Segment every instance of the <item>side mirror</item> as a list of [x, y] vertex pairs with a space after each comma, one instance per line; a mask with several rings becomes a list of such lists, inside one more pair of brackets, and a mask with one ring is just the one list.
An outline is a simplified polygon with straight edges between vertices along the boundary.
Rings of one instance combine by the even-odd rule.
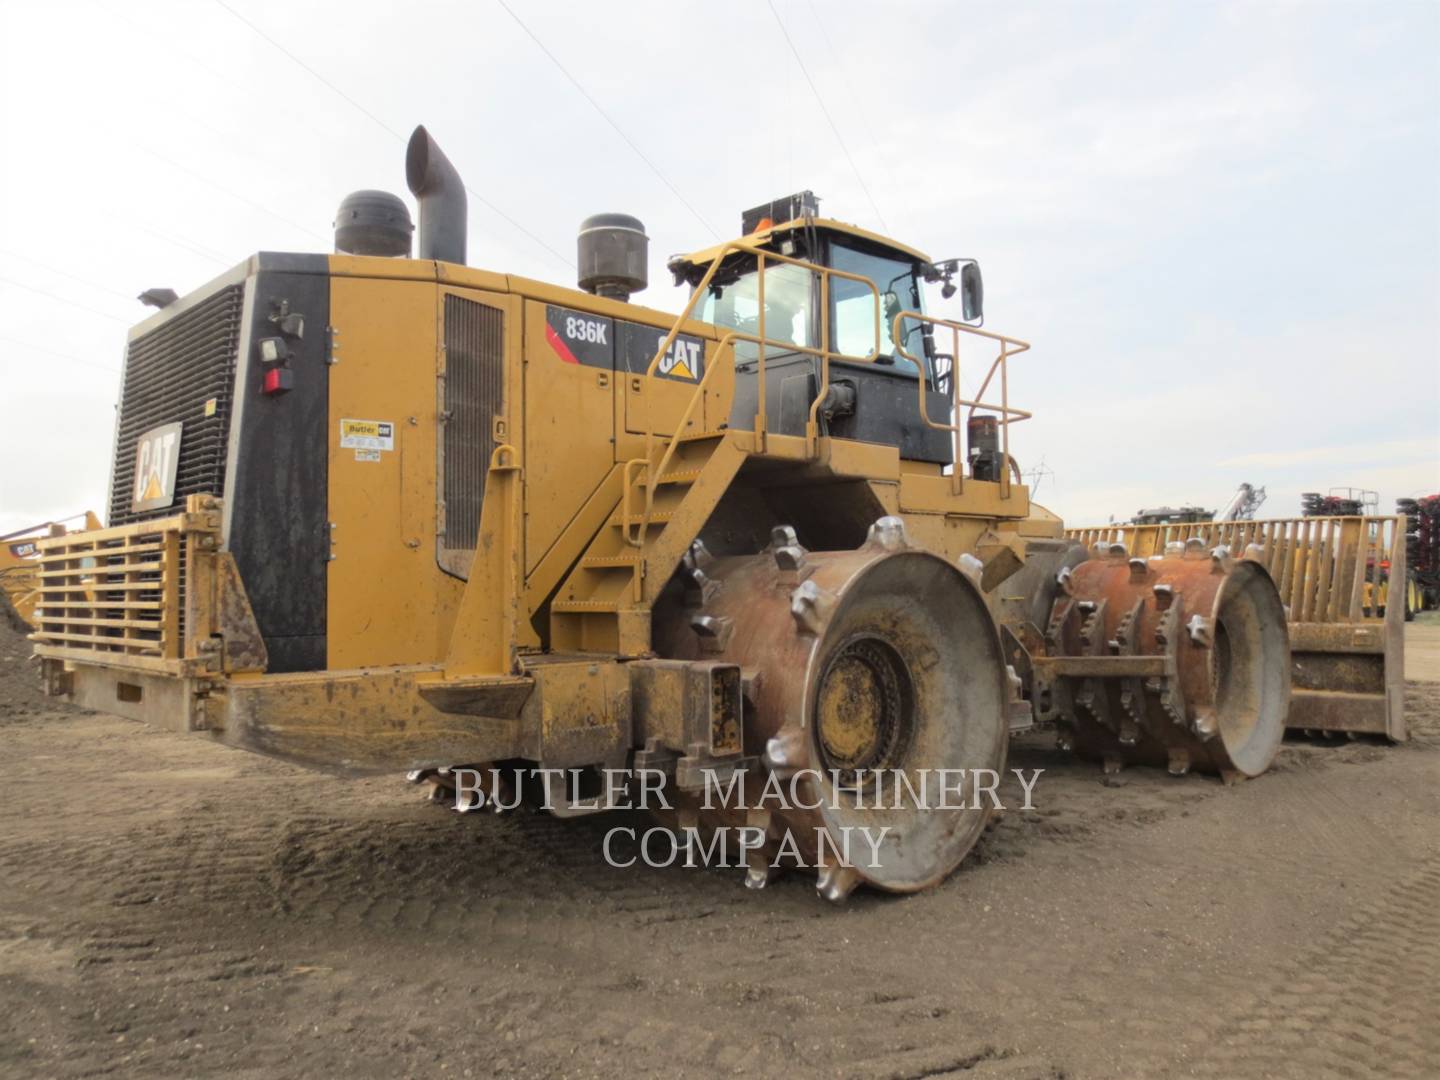
[[961, 270], [961, 281], [960, 286], [962, 297], [963, 320], [967, 322], [983, 319], [983, 282], [978, 262], [966, 262]]

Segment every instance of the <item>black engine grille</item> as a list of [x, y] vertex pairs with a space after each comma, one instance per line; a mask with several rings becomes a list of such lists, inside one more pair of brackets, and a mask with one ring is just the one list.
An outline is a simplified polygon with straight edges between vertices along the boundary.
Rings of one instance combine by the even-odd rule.
[[[243, 303], [243, 286], [234, 284], [130, 343], [127, 352], [111, 489], [109, 525], [116, 525], [173, 514], [189, 494], [208, 493], [222, 497]], [[137, 438], [157, 426], [177, 421], [183, 422], [174, 501], [169, 507], [137, 512], [131, 509]], [[206, 402], [215, 401], [211, 415], [206, 416]]]
[[449, 294], [444, 303], [445, 381], [445, 408], [448, 415], [443, 435], [445, 524], [444, 543], [448, 549], [474, 549], [478, 541], [479, 520], [490, 456], [494, 449], [493, 419], [503, 408], [503, 311]]

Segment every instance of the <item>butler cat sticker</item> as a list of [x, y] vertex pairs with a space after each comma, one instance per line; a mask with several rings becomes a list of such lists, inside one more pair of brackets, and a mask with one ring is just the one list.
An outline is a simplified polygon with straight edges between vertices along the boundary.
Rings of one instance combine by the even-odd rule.
[[137, 441], [131, 507], [132, 511], [140, 512], [169, 507], [173, 503], [183, 423], [177, 422], [152, 429], [141, 435]]
[[394, 422], [387, 421], [352, 419], [340, 419], [340, 448], [352, 448], [358, 450], [371, 450], [379, 452], [389, 452], [394, 450]]

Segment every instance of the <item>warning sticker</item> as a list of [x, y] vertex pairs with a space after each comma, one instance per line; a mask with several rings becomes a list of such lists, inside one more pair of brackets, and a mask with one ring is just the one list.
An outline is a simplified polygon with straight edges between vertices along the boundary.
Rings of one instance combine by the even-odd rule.
[[382, 455], [379, 450], [361, 449], [357, 449], [354, 454], [356, 462], [377, 462], [381, 460]]
[[345, 448], [353, 448], [359, 450], [394, 451], [394, 426], [392, 422], [354, 419], [340, 419], [340, 447]]

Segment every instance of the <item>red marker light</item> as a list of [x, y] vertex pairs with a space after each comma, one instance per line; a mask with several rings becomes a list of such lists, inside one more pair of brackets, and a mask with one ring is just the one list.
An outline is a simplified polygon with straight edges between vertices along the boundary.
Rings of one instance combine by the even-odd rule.
[[263, 388], [264, 393], [268, 395], [281, 394], [293, 389], [293, 372], [288, 369], [276, 367], [268, 370], [264, 373]]

